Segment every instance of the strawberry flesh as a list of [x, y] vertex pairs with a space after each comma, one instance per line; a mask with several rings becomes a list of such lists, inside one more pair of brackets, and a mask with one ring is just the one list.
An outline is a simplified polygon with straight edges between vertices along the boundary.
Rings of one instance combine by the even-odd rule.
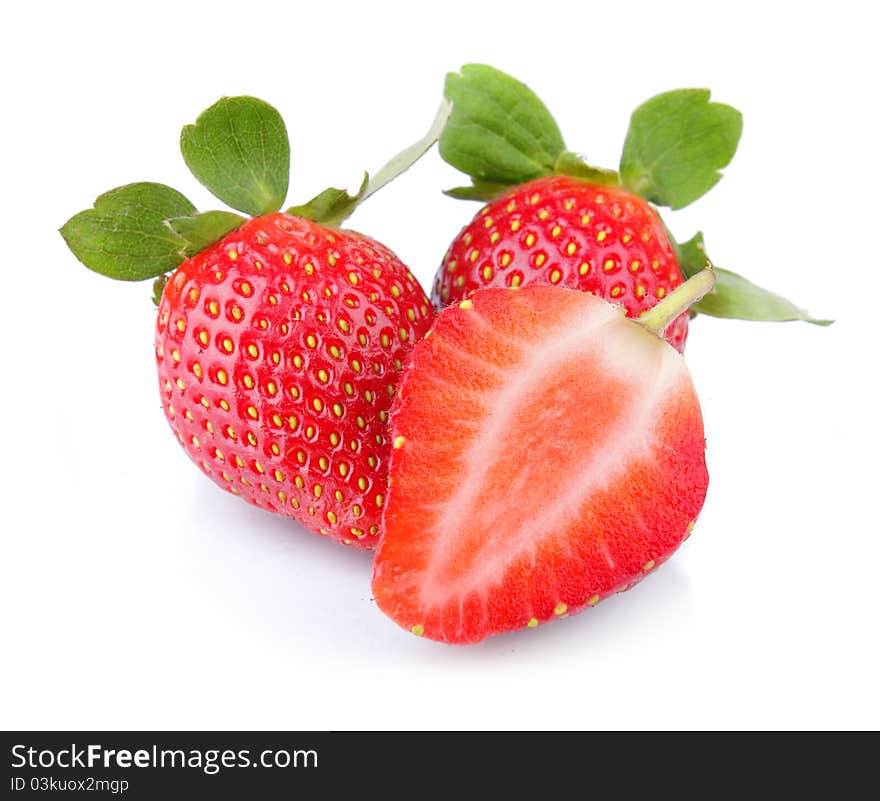
[[373, 593], [380, 608], [407, 630], [448, 643], [471, 643], [503, 631], [533, 626], [593, 605], [613, 593], [627, 589], [668, 558], [685, 538], [703, 504], [708, 481], [700, 407], [682, 357], [661, 340], [624, 316], [623, 310], [587, 293], [533, 284], [520, 290], [482, 289], [460, 305], [442, 311], [429, 335], [414, 348], [393, 409], [391, 475], [384, 519], [385, 532], [375, 559]]

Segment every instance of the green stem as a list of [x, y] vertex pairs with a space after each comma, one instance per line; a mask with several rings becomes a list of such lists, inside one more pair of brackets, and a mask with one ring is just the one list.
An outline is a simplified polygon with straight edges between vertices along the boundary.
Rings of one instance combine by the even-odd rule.
[[716, 276], [711, 264], [704, 269], [694, 275], [675, 289], [655, 306], [640, 315], [636, 320], [647, 330], [662, 338], [668, 325], [683, 312], [706, 295], [715, 286]]

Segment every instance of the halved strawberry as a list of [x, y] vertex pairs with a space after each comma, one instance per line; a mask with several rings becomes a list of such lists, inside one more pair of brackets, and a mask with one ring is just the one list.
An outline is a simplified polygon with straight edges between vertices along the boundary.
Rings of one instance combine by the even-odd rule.
[[668, 558], [690, 532], [708, 489], [703, 428], [698, 400], [683, 358], [660, 338], [667, 324], [710, 288], [715, 276], [708, 270], [683, 284], [637, 323], [626, 318], [624, 310], [590, 294], [559, 287], [532, 285], [516, 290], [489, 288], [440, 313], [429, 335], [414, 347], [392, 411], [392, 456], [383, 535], [375, 561], [373, 593], [380, 608], [411, 632], [451, 643], [476, 642], [492, 634], [538, 624], [580, 610], [633, 585]]

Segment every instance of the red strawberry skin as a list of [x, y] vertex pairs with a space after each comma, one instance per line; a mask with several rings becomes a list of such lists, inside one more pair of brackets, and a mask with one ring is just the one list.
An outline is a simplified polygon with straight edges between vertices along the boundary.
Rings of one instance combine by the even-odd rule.
[[393, 448], [383, 536], [374, 563], [373, 594], [380, 608], [407, 631], [449, 643], [471, 643], [500, 632], [537, 625], [592, 606], [614, 593], [626, 590], [665, 561], [688, 535], [703, 504], [708, 482], [701, 411], [683, 358], [659, 338], [624, 317], [620, 309], [584, 292], [533, 284], [519, 290], [487, 289], [440, 313], [429, 335], [415, 346], [396, 398], [392, 421]]
[[263, 508], [292, 517], [310, 529], [347, 544], [370, 549], [377, 543], [386, 489], [389, 454], [389, 412], [402, 366], [413, 344], [428, 330], [434, 315], [426, 295], [404, 264], [385, 246], [359, 233], [331, 229], [291, 215], [276, 213], [249, 220], [213, 246], [184, 262], [166, 284], [158, 311], [156, 352], [160, 389], [166, 418], [189, 456], [221, 487]]
[[[588, 291], [625, 308], [628, 315], [634, 318], [658, 302], [684, 279], [659, 216], [645, 201], [617, 188], [594, 185], [570, 176], [551, 176], [520, 185], [484, 206], [452, 243], [435, 278], [432, 297], [438, 308], [464, 299], [477, 289], [488, 287], [513, 287], [534, 283], [544, 283]], [[681, 352], [687, 339], [688, 315], [684, 313], [667, 328], [666, 340]]]

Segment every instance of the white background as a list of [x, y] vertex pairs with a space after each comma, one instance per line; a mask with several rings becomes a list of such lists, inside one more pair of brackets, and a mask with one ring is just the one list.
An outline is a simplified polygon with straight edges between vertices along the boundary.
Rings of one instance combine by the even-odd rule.
[[[12, 4], [4, 10], [0, 279], [2, 532], [0, 728], [878, 728], [878, 568], [880, 564], [877, 371], [878, 238], [877, 45], [864, 3], [443, 3], [153, 3], [137, 5], [84, 3]], [[633, 591], [570, 620], [456, 649], [409, 636], [385, 618], [370, 599], [370, 555], [336, 546], [224, 494], [195, 469], [166, 428], [155, 385], [149, 284], [115, 284], [85, 270], [66, 249], [56, 229], [106, 189], [135, 180], [158, 180], [179, 188], [203, 209], [218, 206], [187, 172], [177, 149], [179, 129], [223, 94], [256, 94], [283, 111], [293, 143], [292, 203], [331, 185], [349, 185], [424, 132], [440, 98], [443, 73], [471, 60], [492, 63], [529, 82], [555, 113], [569, 146], [614, 167], [632, 108], [660, 90], [699, 85], [745, 112], [745, 129], [738, 155], [713, 193], [667, 220], [680, 238], [704, 229], [712, 258], [838, 322], [829, 329], [700, 319], [692, 326], [687, 355], [704, 408], [712, 486], [696, 532], [671, 562]], [[392, 246], [427, 286], [450, 239], [478, 208], [440, 195], [460, 178], [434, 153], [358, 211], [351, 223]]]

